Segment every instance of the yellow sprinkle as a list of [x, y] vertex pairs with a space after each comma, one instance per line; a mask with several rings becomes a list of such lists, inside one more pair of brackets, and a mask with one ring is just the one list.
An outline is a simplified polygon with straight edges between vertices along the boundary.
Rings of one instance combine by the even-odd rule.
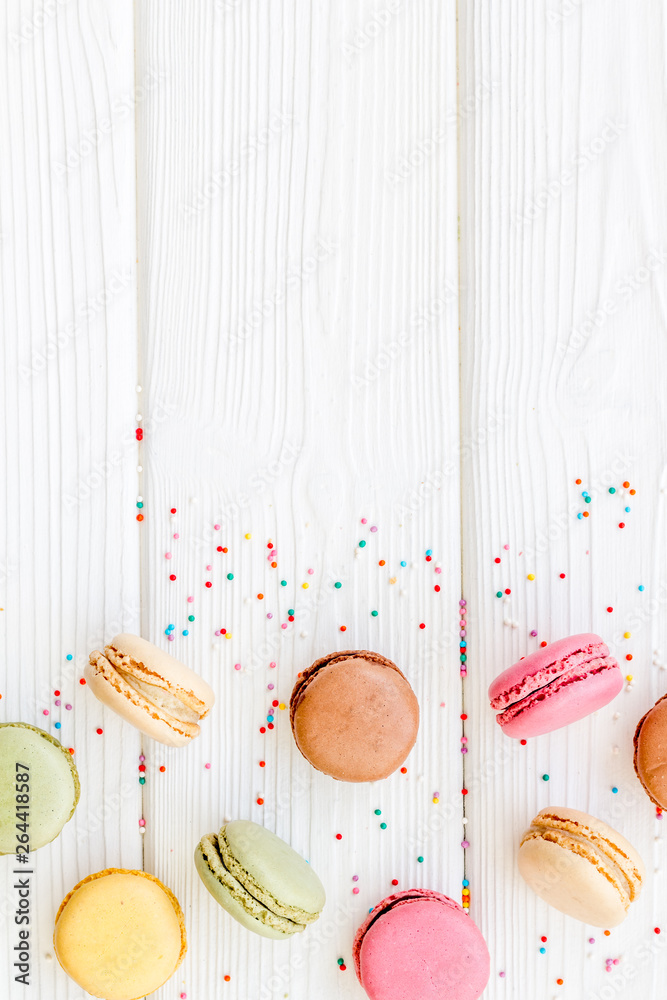
[[633, 679], [633, 675], [626, 675], [626, 681], [630, 683]]
[[304, 590], [309, 588], [309, 584], [306, 582], [305, 581], [302, 585], [302, 589], [304, 589]]
[[245, 535], [245, 539], [248, 540], [250, 540], [252, 536], [251, 537], [251, 533], [246, 533]]
[[389, 579], [389, 583], [392, 584], [392, 585], [396, 583], [397, 579], [396, 577], [393, 577]]
[[229, 640], [232, 638], [232, 634], [228, 632], [225, 634], [225, 638]]
[[625, 632], [623, 637], [627, 639], [631, 637], [631, 633], [629, 632]]
[[470, 894], [470, 890], [466, 888], [462, 889], [462, 894], [464, 895], [468, 895]]
[[279, 705], [279, 709], [281, 710], [285, 710], [286, 706], [284, 703], [282, 703]]
[[440, 803], [439, 802], [439, 798], [435, 797], [433, 799], [433, 803], [436, 804]]
[[535, 579], [535, 575], [533, 574], [528, 574], [527, 579], [530, 581], [534, 581]]

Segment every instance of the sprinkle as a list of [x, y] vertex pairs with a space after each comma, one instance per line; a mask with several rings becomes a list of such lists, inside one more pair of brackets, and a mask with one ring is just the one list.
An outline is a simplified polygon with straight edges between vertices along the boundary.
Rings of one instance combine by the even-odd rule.
[[636, 490], [634, 489], [630, 489], [629, 493], [634, 496], [636, 494]]
[[335, 836], [336, 839], [340, 841], [341, 839], [342, 841], [342, 834], [338, 833]]
[[531, 630], [530, 634], [532, 638], [533, 637], [536, 637], [538, 633], [537, 632], [536, 630]]
[[212, 764], [207, 762], [205, 765], [205, 769], [210, 769]]
[[645, 589], [644, 585], [640, 585], [639, 584], [638, 589], [642, 593]]
[[231, 581], [232, 580], [234, 579], [234, 574], [232, 573], [228, 573], [227, 575], [227, 579]]
[[625, 527], [625, 523], [624, 522], [620, 522], [618, 526], [619, 526], [620, 529], [623, 529]]
[[563, 980], [564, 979], [560, 978], [556, 980], [557, 985], [563, 985]]
[[465, 849], [469, 848], [470, 845], [468, 840], [464, 840], [461, 842], [461, 846], [464, 850]]
[[417, 862], [421, 864], [424, 860], [423, 856], [418, 856], [417, 858]]
[[224, 977], [224, 981], [227, 982], [228, 982], [231, 980], [231, 976], [229, 975], [225, 975]]
[[382, 822], [380, 825], [380, 828], [384, 830], [385, 829], [387, 828], [387, 824], [386, 822]]
[[47, 716], [50, 714], [48, 709], [44, 709], [43, 711], [43, 715], [46, 716]]
[[407, 564], [406, 561], [402, 560], [400, 563], [400, 566], [404, 568], [405, 568]]
[[61, 723], [59, 722], [55, 722], [54, 725], [56, 729], [60, 729], [61, 727]]
[[86, 682], [85, 678], [80, 678], [79, 682], [81, 686], [86, 684]]
[[660, 934], [661, 932], [661, 931], [660, 927], [655, 927], [654, 929], [654, 933], [656, 934]]
[[612, 495], [616, 493], [616, 489], [614, 487], [610, 487], [608, 491]]
[[407, 767], [402, 767], [400, 770], [402, 774], [406, 774], [407, 772]]
[[245, 537], [246, 540], [250, 540], [252, 536], [251, 535], [250, 533], [246, 533], [244, 537]]
[[614, 609], [612, 608], [614, 607], [610, 606], [606, 609], [608, 613], [612, 613]]
[[381, 815], [381, 810], [379, 809], [375, 809], [374, 812], [374, 814], [378, 816]]
[[420, 623], [419, 628], [423, 630], [424, 629], [426, 628], [425, 623]]
[[566, 578], [566, 574], [565, 573], [561, 573], [560, 575], [560, 579], [564, 579]]
[[309, 584], [308, 582], [304, 582], [303, 584], [302, 582], [302, 589], [307, 589], [309, 588]]
[[374, 610], [371, 612], [371, 616], [376, 617], [378, 616], [378, 611], [376, 610]]
[[495, 563], [498, 564], [502, 561], [501, 560], [500, 557], [496, 557], [494, 560]]
[[345, 632], [346, 630], [346, 626], [343, 625], [339, 627], [341, 632]]
[[96, 732], [98, 735], [102, 735], [103, 734], [103, 730], [102, 728], [98, 728], [97, 727]]
[[360, 540], [358, 544], [360, 548], [362, 548], [366, 546], [366, 541], [364, 540]]
[[611, 790], [613, 794], [617, 794], [618, 792], [618, 788], [614, 786]]
[[535, 575], [531, 573], [527, 575], [527, 579], [530, 581], [534, 581], [535, 579]]
[[394, 886], [398, 886], [399, 883], [397, 879], [393, 879], [391, 883]]
[[542, 775], [542, 780], [546, 782], [549, 781], [550, 777], [548, 773], [547, 775], [546, 773]]
[[[187, 598], [187, 602], [189, 603], [193, 603], [194, 601], [194, 596], [188, 596]], [[194, 620], [193, 618], [192, 620]]]

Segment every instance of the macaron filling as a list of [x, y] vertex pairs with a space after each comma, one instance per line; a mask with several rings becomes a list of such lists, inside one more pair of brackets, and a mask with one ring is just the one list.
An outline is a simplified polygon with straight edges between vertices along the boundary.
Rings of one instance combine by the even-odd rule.
[[[611, 656], [598, 656], [586, 659], [579, 653], [575, 664], [560, 670], [565, 661], [560, 661], [541, 672], [528, 678], [526, 685], [517, 685], [513, 691], [520, 690], [515, 701], [509, 704], [497, 717], [498, 723], [502, 726], [518, 717], [527, 709], [542, 701], [572, 684], [606, 671], [616, 670], [618, 666], [617, 661]], [[491, 706], [496, 708], [500, 698], [495, 698]]]
[[[265, 925], [289, 935], [305, 930], [307, 924], [317, 919], [320, 914], [309, 914], [304, 911], [286, 907], [259, 886], [243, 868], [232, 860], [223, 829], [220, 836], [213, 833], [203, 836], [199, 845], [202, 857], [211, 873], [229, 892], [234, 899], [253, 917]], [[294, 916], [301, 919], [292, 919], [289, 914]]]

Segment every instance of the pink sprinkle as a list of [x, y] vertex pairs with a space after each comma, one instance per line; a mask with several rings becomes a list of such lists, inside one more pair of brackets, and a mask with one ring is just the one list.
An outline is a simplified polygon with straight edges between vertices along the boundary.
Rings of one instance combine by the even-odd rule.
[[467, 747], [463, 746], [465, 747], [461, 747], [461, 753], [463, 754], [467, 754], [468, 752], [468, 751]]
[[468, 741], [468, 740], [467, 736], [462, 736], [461, 738], [461, 742], [463, 743], [467, 743]]
[[241, 665], [240, 663], [236, 663], [235, 665], [234, 663], [234, 668], [236, 671], [240, 671], [241, 669]]
[[187, 598], [187, 602], [191, 604], [194, 600], [194, 596], [188, 596]]
[[352, 875], [352, 880], [355, 882], [359, 880], [359, 876], [358, 875], [354, 875], [353, 877]]
[[61, 704], [61, 700], [60, 699], [56, 699], [55, 702], [55, 704], [58, 708]]
[[313, 575], [314, 574], [314, 570], [313, 568], [309, 568], [307, 571], [309, 575]]
[[367, 523], [367, 519], [366, 518], [362, 518], [361, 521], [362, 524], [366, 524]]
[[283, 623], [281, 626], [282, 630], [287, 629], [287, 623]]
[[205, 766], [206, 769], [210, 769], [211, 767], [211, 763], [206, 763]]
[[354, 887], [352, 891], [353, 891], [353, 894], [359, 894], [360, 890], [358, 887]]
[[378, 531], [378, 530], [377, 526], [371, 526], [370, 531], [374, 533]]
[[509, 544], [505, 544], [503, 547], [505, 551], [509, 550]]
[[72, 705], [70, 704], [66, 704], [65, 707], [65, 709], [69, 711], [70, 710], [72, 709]]
[[186, 1000], [187, 996], [187, 994], [183, 992], [180, 995], [180, 1000]]
[[210, 564], [206, 566], [206, 570], [209, 571], [213, 570], [212, 569], [212, 564], [211, 566]]
[[275, 668], [277, 664], [276, 663], [275, 661], [271, 661], [269, 665], [271, 669], [272, 668]]
[[49, 714], [49, 710], [45, 709], [44, 711], [43, 709], [43, 715], [48, 716]]
[[470, 847], [469, 841], [465, 840], [464, 839], [461, 843], [462, 848], [466, 849]]
[[435, 569], [435, 573], [437, 574], [441, 574], [442, 570], [440, 567], [436, 567]]
[[142, 753], [139, 758], [142, 763], [145, 761], [145, 757]]
[[267, 613], [266, 617], [270, 620], [273, 618], [273, 613]]
[[174, 635], [170, 633], [167, 638], [168, 638], [168, 641], [174, 641], [175, 637]]
[[172, 554], [171, 552], [167, 552], [166, 554], [165, 552], [165, 557], [168, 561], [169, 560], [172, 558]]
[[461, 637], [465, 637], [466, 636], [466, 632], [465, 629], [461, 629], [460, 631], [460, 635]]
[[501, 978], [505, 978], [506, 974], [504, 971], [500, 971], [499, 973], [499, 977]]
[[433, 794], [434, 799], [435, 798], [439, 798], [440, 797], [440, 793], [437, 791], [436, 790]]
[[591, 944], [591, 945], [595, 943], [595, 938], [591, 937], [588, 940], [589, 944]]
[[219, 637], [221, 635], [221, 631], [220, 630], [216, 630], [215, 632], [215, 636]]
[[267, 687], [268, 687], [268, 690], [274, 690], [274, 685], [273, 683], [269, 683]]
[[145, 818], [144, 820], [143, 818], [138, 821], [140, 827], [144, 827], [146, 824]]
[[180, 534], [178, 533], [174, 533], [173, 535], [173, 539], [178, 540], [179, 540], [180, 536]]
[[216, 524], [218, 523], [214, 524], [214, 530], [220, 530], [220, 524]]
[[530, 634], [532, 638], [533, 637], [536, 637], [538, 633], [537, 632], [536, 630], [531, 630]]

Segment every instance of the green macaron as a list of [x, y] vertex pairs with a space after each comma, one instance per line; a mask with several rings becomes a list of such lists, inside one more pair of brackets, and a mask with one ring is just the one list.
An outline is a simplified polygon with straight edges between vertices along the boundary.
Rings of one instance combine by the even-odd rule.
[[21, 848], [27, 845], [32, 852], [54, 840], [74, 813], [80, 794], [80, 785], [77, 771], [70, 753], [50, 734], [25, 723], [0, 723], [0, 855], [18, 852], [25, 853]]
[[250, 821], [232, 821], [223, 826], [218, 835], [214, 833], [203, 836], [195, 851], [195, 864], [203, 884], [216, 901], [243, 926], [264, 937], [282, 939], [304, 930], [307, 925], [318, 919], [325, 903], [325, 892], [321, 882], [308, 863], [286, 843], [267, 829]]

